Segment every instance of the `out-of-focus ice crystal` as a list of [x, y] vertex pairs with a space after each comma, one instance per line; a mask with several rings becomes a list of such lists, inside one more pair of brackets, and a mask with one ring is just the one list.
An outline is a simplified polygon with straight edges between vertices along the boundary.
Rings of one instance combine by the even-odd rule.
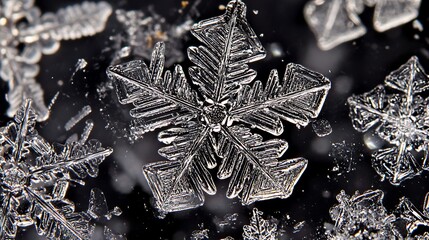
[[[428, 164], [425, 157], [428, 153], [429, 135], [429, 121], [428, 123], [429, 110], [427, 106], [429, 100], [424, 98], [416, 94], [425, 92], [429, 87], [429, 77], [424, 71], [417, 58], [414, 56], [406, 63], [386, 77], [385, 82], [385, 86], [380, 85], [371, 91], [360, 95], [356, 95], [349, 98], [348, 102], [350, 109], [350, 115], [354, 128], [361, 132], [365, 132], [372, 127], [376, 126], [375, 133], [381, 138], [393, 145], [392, 147], [376, 151], [373, 155], [373, 166], [379, 175], [387, 179], [393, 184], [398, 185], [404, 180], [418, 175], [424, 170], [428, 170]], [[388, 94], [386, 87], [396, 91], [396, 93]], [[425, 156], [420, 156], [415, 152], [423, 152]]]
[[366, 33], [366, 29], [363, 25], [358, 15], [363, 12], [365, 5], [375, 7], [373, 21], [374, 28], [379, 32], [383, 32], [411, 21], [418, 16], [421, 0], [311, 0], [306, 5], [304, 9], [304, 15], [307, 22], [316, 36], [319, 47], [323, 50], [329, 50], [345, 42], [358, 38]]
[[389, 215], [382, 202], [384, 194], [381, 190], [368, 190], [362, 194], [356, 193], [352, 196], [347, 195], [343, 190], [337, 196], [338, 204], [332, 207], [329, 212], [332, 219], [335, 223], [333, 229], [327, 231], [328, 239], [342, 240], [343, 239], [401, 239], [401, 236], [393, 223], [396, 221], [396, 217], [392, 214]]
[[184, 57], [182, 52], [183, 48], [182, 43], [186, 33], [188, 33], [193, 23], [190, 16], [181, 23], [177, 25], [171, 25], [167, 23], [166, 19], [159, 15], [151, 8], [146, 12], [135, 10], [128, 11], [122, 10], [116, 10], [116, 18], [122, 25], [126, 34], [124, 38], [122, 35], [114, 37], [118, 42], [118, 49], [112, 62], [116, 64], [124, 61], [122, 59], [137, 59], [150, 60], [152, 52], [156, 43], [161, 41], [165, 43], [166, 51], [166, 66], [170, 66], [175, 63], [183, 61]]
[[51, 239], [90, 239], [93, 228], [90, 215], [84, 212], [75, 212], [75, 207], [73, 202], [65, 198], [66, 194], [71, 183], [82, 183], [87, 176], [96, 177], [98, 173], [98, 167], [112, 151], [112, 149], [102, 147], [100, 142], [96, 140], [82, 141], [72, 141], [63, 145], [48, 143], [35, 129], [37, 114], [32, 107], [30, 100], [26, 100], [24, 105], [18, 110], [13, 121], [9, 122], [6, 126], [0, 128], [0, 179], [1, 195], [0, 226], [0, 239], [7, 239], [14, 238], [19, 227], [35, 226], [37, 233]]
[[307, 22], [318, 39], [318, 46], [323, 50], [329, 50], [342, 43], [358, 38], [366, 33], [366, 29], [360, 20], [358, 16], [363, 10], [364, 6], [362, 0], [312, 0], [305, 5], [304, 14]]
[[191, 32], [204, 45], [188, 48], [188, 57], [196, 65], [189, 68], [189, 75], [193, 83], [199, 87], [199, 94], [192, 89], [181, 66], [177, 64], [173, 71], [164, 71], [165, 59], [164, 55], [165, 45], [161, 43], [156, 44], [149, 67], [142, 61], [133, 61], [123, 64], [109, 67], [107, 73], [115, 82], [118, 98], [122, 104], [133, 103], [134, 107], [130, 113], [135, 119], [132, 125], [133, 135], [137, 138], [150, 131], [166, 127], [170, 127], [159, 134], [159, 140], [167, 145], [158, 152], [169, 160], [146, 165], [143, 170], [156, 199], [156, 205], [162, 212], [173, 212], [198, 207], [204, 203], [204, 192], [215, 195], [216, 187], [209, 170], [217, 166], [217, 157], [222, 159], [217, 175], [219, 179], [231, 178], [227, 193], [228, 198], [240, 197], [242, 204], [249, 204], [257, 201], [275, 198], [286, 198], [290, 196], [294, 186], [307, 166], [307, 160], [303, 158], [279, 160], [288, 147], [287, 142], [279, 139], [264, 141], [259, 134], [252, 133], [251, 128], [256, 128], [274, 135], [280, 135], [283, 131], [282, 119], [299, 126], [306, 126], [312, 118], [317, 117], [321, 109], [330, 86], [330, 81], [320, 74], [309, 70], [300, 65], [291, 63], [287, 65], [284, 78], [280, 79], [277, 71], [273, 69], [265, 86], [259, 80], [250, 85], [256, 76], [256, 71], [249, 68], [247, 64], [261, 59], [265, 56], [265, 52], [255, 33], [248, 24], [246, 18], [246, 6], [242, 1], [237, 0], [229, 2], [224, 15], [201, 21], [193, 26]]
[[9, 91], [7, 95], [7, 100], [10, 105], [7, 113], [10, 117], [14, 116], [17, 111], [25, 99], [32, 99], [33, 103], [33, 108], [37, 112], [38, 120], [41, 121], [48, 119], [49, 111], [44, 102], [42, 89], [35, 79], [39, 71], [38, 63], [43, 54], [54, 54], [59, 48], [60, 40], [71, 40], [93, 35], [103, 30], [108, 17], [111, 12], [111, 6], [105, 2], [86, 2], [61, 9], [56, 13], [46, 13], [42, 15], [37, 7], [33, 6], [35, 0], [12, 0], [0, 2], [0, 77], [8, 83]]

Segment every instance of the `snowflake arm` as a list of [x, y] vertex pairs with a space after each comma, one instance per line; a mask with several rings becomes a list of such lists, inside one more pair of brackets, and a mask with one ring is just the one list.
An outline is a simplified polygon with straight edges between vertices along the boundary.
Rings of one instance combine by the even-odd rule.
[[193, 83], [199, 86], [201, 92], [207, 100], [215, 102], [222, 102], [238, 91], [241, 85], [249, 83], [256, 77], [256, 72], [248, 68], [247, 63], [259, 60], [265, 57], [265, 52], [255, 33], [248, 24], [246, 18], [246, 5], [240, 1], [231, 1], [227, 7], [224, 15], [199, 22], [192, 27], [191, 32], [195, 37], [207, 46], [191, 47], [188, 50], [188, 57], [196, 66], [190, 68], [189, 71]]
[[288, 147], [287, 142], [277, 139], [263, 142], [261, 136], [257, 134], [252, 134], [248, 128], [238, 125], [226, 129], [222, 129], [218, 147], [218, 154], [223, 160], [218, 172], [218, 176], [221, 180], [232, 176], [227, 193], [227, 197], [232, 198], [237, 197], [242, 191], [241, 200], [244, 206], [257, 201], [275, 198], [286, 198], [290, 196], [294, 186], [306, 168], [307, 164], [307, 160], [301, 158], [279, 161], [276, 159], [281, 157]]
[[[423, 206], [423, 211], [418, 210], [416, 206], [406, 197], [401, 198], [399, 203], [395, 211], [399, 214], [399, 218], [400, 218], [406, 221], [407, 238], [417, 239], [425, 239], [423, 235], [422, 238], [419, 238], [416, 233], [420, 227], [429, 227], [429, 193], [426, 193], [425, 200]], [[428, 232], [423, 233], [427, 236]]]
[[291, 63], [287, 65], [286, 71], [283, 82], [280, 82], [277, 71], [273, 70], [270, 75], [265, 89], [260, 81], [256, 81], [252, 87], [248, 86], [243, 87], [240, 91], [231, 112], [231, 119], [241, 121], [249, 124], [253, 126], [269, 132], [274, 135], [280, 135], [283, 131], [283, 126], [280, 119], [286, 120], [299, 126], [305, 126], [309, 123], [309, 119], [317, 117], [322, 107], [328, 91], [330, 88], [330, 81], [321, 74], [308, 70], [300, 65]]
[[160, 133], [159, 136], [160, 141], [169, 145], [159, 150], [160, 155], [166, 157], [170, 161], [158, 162], [150, 164], [143, 167], [143, 172], [148, 180], [150, 186], [154, 193], [157, 200], [157, 205], [160, 210], [167, 212], [182, 210], [196, 207], [202, 205], [204, 201], [203, 191], [212, 195], [216, 193], [216, 188], [211, 176], [207, 169], [215, 168], [216, 164], [215, 154], [212, 147], [213, 143], [213, 139], [207, 126], [203, 126], [191, 121], [183, 124], [179, 127], [171, 128]]
[[135, 125], [135, 133], [142, 134], [173, 123], [179, 118], [188, 119], [195, 117], [195, 115], [201, 112], [201, 104], [195, 92], [191, 90], [181, 67], [177, 65], [172, 73], [167, 70], [162, 78], [164, 63], [164, 43], [157, 43], [154, 49], [149, 69], [143, 61], [133, 61], [120, 65], [109, 67], [107, 73], [110, 78], [114, 79], [117, 89], [118, 98], [122, 104], [133, 103], [135, 107], [130, 113], [132, 117], [136, 118]]

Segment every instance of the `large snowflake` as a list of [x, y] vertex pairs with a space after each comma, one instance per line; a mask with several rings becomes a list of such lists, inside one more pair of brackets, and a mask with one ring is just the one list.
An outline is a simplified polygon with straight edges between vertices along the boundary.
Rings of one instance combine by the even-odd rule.
[[39, 67], [37, 64], [40, 60], [42, 54], [54, 54], [59, 48], [59, 41], [64, 40], [70, 40], [93, 35], [103, 30], [108, 17], [111, 13], [111, 9], [110, 5], [104, 2], [93, 3], [91, 2], [83, 2], [82, 4], [74, 5], [61, 9], [56, 14], [48, 13], [41, 15], [39, 9], [34, 6], [34, 0], [12, 0], [0, 2], [0, 76], [4, 81], [8, 82], [9, 90], [7, 97], [10, 106], [7, 113], [12, 118], [24, 100], [31, 98], [33, 101], [33, 107], [36, 111], [38, 116], [38, 120], [42, 121], [48, 118], [49, 112], [44, 102], [42, 89], [35, 79], [39, 71]]
[[[387, 94], [384, 86], [380, 85], [371, 91], [361, 95], [353, 96], [348, 99], [348, 103], [350, 107], [350, 116], [355, 129], [362, 132], [368, 131], [373, 126], [378, 126], [375, 130], [376, 134], [394, 146], [389, 148], [379, 150], [373, 153], [373, 165], [376, 170], [383, 178], [387, 178], [392, 184], [398, 185], [404, 180], [415, 176], [419, 174], [424, 170], [428, 168], [426, 157], [428, 153], [429, 133], [429, 109], [427, 108], [428, 100], [416, 94], [424, 92], [429, 88], [429, 77], [425, 73], [418, 61], [417, 57], [414, 56], [406, 63], [386, 77], [385, 82], [386, 87], [399, 91], [399, 93]], [[425, 152], [421, 159], [416, 159], [412, 153], [417, 152]]]
[[164, 127], [173, 126], [159, 133], [159, 140], [167, 145], [158, 152], [169, 160], [145, 165], [144, 173], [155, 196], [157, 206], [161, 211], [170, 212], [198, 207], [204, 203], [203, 191], [209, 194], [216, 194], [216, 187], [208, 169], [213, 169], [217, 166], [216, 155], [222, 159], [217, 175], [219, 179], [231, 178], [227, 194], [229, 198], [240, 197], [243, 204], [249, 204], [256, 201], [277, 198], [286, 198], [290, 196], [294, 186], [307, 166], [307, 159], [301, 158], [278, 160], [289, 146], [286, 141], [278, 139], [263, 141], [261, 135], [253, 133], [248, 126], [279, 136], [283, 131], [282, 119], [300, 126], [306, 126], [311, 118], [317, 117], [321, 109], [330, 86], [330, 81], [321, 75], [296, 64], [288, 64], [284, 78], [280, 80], [276, 70], [272, 70], [265, 88], [259, 80], [250, 85], [257, 73], [246, 64], [262, 59], [265, 55], [264, 49], [253, 31], [248, 24], [245, 16], [246, 8], [244, 3], [238, 0], [229, 2], [225, 14], [195, 24], [191, 30], [192, 34], [206, 46], [188, 47], [188, 57], [196, 65], [189, 68], [189, 74], [193, 84], [198, 86], [199, 92], [195, 92], [191, 87], [181, 66], [177, 65], [174, 70], [163, 73], [164, 61], [164, 43], [157, 43], [149, 67], [142, 61], [134, 61], [108, 68], [108, 74], [115, 82], [120, 103], [133, 103], [135, 107], [130, 112], [135, 119], [132, 128], [134, 135], [138, 137], [147, 132]]
[[[86, 213], [75, 212], [74, 203], [65, 198], [66, 194], [71, 183], [83, 183], [82, 179], [88, 176], [95, 177], [98, 172], [98, 165], [113, 151], [108, 148], [103, 148], [99, 142], [95, 140], [86, 141], [89, 133], [84, 133], [81, 139], [68, 141], [65, 145], [52, 145], [39, 135], [35, 129], [37, 116], [31, 105], [31, 101], [27, 100], [23, 106], [17, 111], [14, 121], [10, 122], [4, 127], [0, 128], [0, 177], [1, 199], [0, 224], [0, 239], [14, 238], [19, 227], [35, 226], [38, 234], [51, 239], [89, 239], [93, 228], [90, 222], [90, 216]], [[91, 206], [90, 213], [94, 212]]]
[[356, 193], [352, 196], [347, 195], [343, 190], [336, 197], [339, 203], [330, 209], [330, 215], [335, 224], [333, 228], [327, 232], [328, 239], [336, 240], [347, 239], [401, 239], [401, 236], [393, 223], [396, 221], [396, 217], [392, 214], [388, 214], [388, 213], [382, 202], [383, 201], [384, 193], [380, 190], [368, 190], [362, 194]]

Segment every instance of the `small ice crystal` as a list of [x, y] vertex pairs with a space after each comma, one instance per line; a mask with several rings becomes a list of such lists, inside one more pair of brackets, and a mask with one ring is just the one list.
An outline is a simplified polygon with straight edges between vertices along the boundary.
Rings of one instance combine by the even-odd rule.
[[305, 221], [303, 221], [296, 223], [293, 227], [294, 231], [293, 229], [293, 233], [299, 233], [297, 232], [301, 231], [305, 224]]
[[238, 217], [238, 213], [233, 213], [235, 214], [226, 214], [223, 218], [223, 219], [216, 218], [215, 217], [214, 222], [218, 228], [222, 230], [223, 229], [228, 226], [232, 225], [236, 222]]
[[277, 225], [266, 220], [262, 218], [263, 212], [257, 210], [259, 209], [255, 208], [254, 207], [252, 214], [253, 214], [250, 221], [250, 224], [243, 227], [243, 239], [246, 240], [264, 239], [265, 240], [275, 240], [277, 235]]
[[355, 170], [355, 166], [360, 157], [357, 153], [355, 149], [354, 143], [347, 143], [345, 141], [337, 143], [332, 143], [332, 147], [330, 153], [329, 151], [329, 156], [333, 158], [334, 165], [335, 165], [333, 169], [334, 172], [338, 172], [338, 174], [342, 174], [351, 172], [351, 171]]
[[[429, 143], [429, 125], [428, 121], [429, 111], [427, 107], [429, 100], [416, 94], [426, 92], [429, 88], [429, 77], [424, 71], [417, 58], [414, 56], [406, 63], [396, 70], [390, 73], [385, 79], [385, 86], [380, 85], [371, 91], [360, 95], [355, 95], [349, 98], [348, 102], [350, 109], [350, 116], [354, 127], [357, 131], [364, 132], [368, 131], [370, 128], [375, 127], [375, 133], [381, 138], [392, 145], [392, 147], [378, 150], [372, 155], [373, 166], [379, 175], [389, 180], [391, 184], [398, 185], [404, 180], [418, 175], [424, 170], [429, 168], [426, 158], [415, 153], [421, 152], [427, 155]], [[396, 91], [393, 93], [387, 93], [388, 88]]]
[[332, 128], [329, 122], [325, 119], [316, 119], [312, 124], [313, 131], [315, 132], [318, 137], [323, 137], [328, 135], [332, 133]]
[[384, 193], [380, 190], [368, 190], [362, 194], [356, 193], [352, 196], [347, 195], [343, 190], [337, 196], [338, 204], [334, 206], [329, 210], [331, 218], [335, 223], [334, 228], [325, 227], [327, 232], [328, 239], [336, 240], [349, 239], [389, 239], [393, 240], [401, 237], [394, 224], [396, 218], [393, 214], [389, 215], [382, 203]]
[[68, 131], [72, 128], [84, 118], [92, 112], [92, 110], [90, 106], [88, 105], [86, 105], [79, 111], [77, 115], [73, 116], [69, 121], [67, 121], [64, 127], [66, 131]]
[[188, 48], [188, 57], [195, 66], [189, 67], [189, 76], [193, 84], [198, 86], [199, 93], [192, 89], [184, 70], [177, 64], [173, 71], [168, 70], [164, 72], [165, 58], [165, 44], [161, 43], [156, 44], [149, 67], [142, 61], [134, 61], [109, 67], [107, 71], [110, 78], [114, 80], [119, 101], [123, 104], [134, 103], [134, 108], [129, 112], [135, 120], [132, 124], [132, 133], [137, 138], [148, 132], [161, 128], [165, 129], [158, 136], [159, 141], [167, 145], [159, 150], [160, 154], [169, 160], [144, 165], [143, 170], [156, 199], [156, 207], [165, 212], [179, 211], [199, 207], [204, 203], [204, 192], [213, 195], [217, 190], [209, 170], [217, 166], [217, 157], [222, 159], [217, 175], [219, 179], [231, 179], [226, 193], [228, 198], [240, 197], [243, 206], [254, 202], [276, 198], [286, 198], [290, 196], [296, 183], [307, 166], [307, 160], [303, 158], [279, 160], [288, 147], [287, 141], [279, 139], [264, 141], [261, 135], [251, 132], [253, 127], [277, 136], [283, 132], [282, 118], [298, 126], [307, 126], [310, 120], [318, 116], [330, 87], [330, 81], [322, 75], [297, 64], [291, 63], [287, 65], [285, 76], [281, 78], [276, 70], [272, 71], [264, 87], [260, 80], [250, 84], [256, 76], [256, 71], [249, 68], [247, 64], [264, 58], [265, 52], [258, 38], [249, 25], [245, 16], [246, 6], [241, 0], [234, 0], [229, 3], [223, 15], [199, 22], [193, 26], [191, 32], [204, 45]]
[[208, 229], [204, 229], [202, 230], [197, 230], [193, 231], [191, 236], [191, 240], [204, 240], [209, 239], [209, 231]]

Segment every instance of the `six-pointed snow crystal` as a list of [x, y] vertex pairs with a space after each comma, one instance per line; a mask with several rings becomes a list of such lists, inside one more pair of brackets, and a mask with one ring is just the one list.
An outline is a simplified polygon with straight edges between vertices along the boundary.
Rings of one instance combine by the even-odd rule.
[[[429, 87], [429, 77], [424, 71], [417, 58], [414, 56], [406, 63], [386, 77], [384, 86], [380, 85], [371, 91], [360, 95], [349, 97], [348, 102], [350, 109], [350, 115], [354, 128], [362, 133], [368, 131], [371, 127], [376, 126], [375, 133], [383, 139], [394, 146], [376, 151], [373, 155], [373, 166], [379, 175], [387, 179], [393, 184], [398, 185], [404, 180], [418, 175], [429, 167], [426, 158], [428, 153], [429, 135], [429, 124], [427, 120], [429, 115], [429, 111], [427, 107], [429, 100], [424, 98], [417, 94], [425, 92]], [[396, 93], [387, 94], [385, 86], [396, 91]], [[419, 156], [418, 152], [423, 152], [425, 156]]]
[[59, 48], [59, 41], [64, 40], [70, 40], [93, 35], [103, 30], [108, 17], [111, 13], [111, 9], [110, 5], [104, 2], [93, 3], [91, 2], [83, 2], [82, 4], [69, 6], [60, 10], [56, 13], [47, 13], [40, 16], [40, 11], [37, 7], [33, 6], [35, 0], [12, 0], [0, 2], [0, 76], [4, 81], [8, 82], [9, 90], [7, 97], [10, 106], [7, 113], [10, 117], [14, 116], [17, 111], [25, 99], [33, 99], [33, 107], [37, 113], [39, 121], [47, 120], [49, 111], [44, 102], [42, 89], [35, 79], [39, 71], [39, 67], [37, 64], [43, 54], [54, 54]]
[[225, 14], [197, 23], [192, 27], [191, 32], [204, 45], [188, 48], [188, 58], [196, 65], [189, 68], [189, 77], [198, 88], [198, 92], [193, 90], [183, 69], [178, 64], [173, 71], [164, 71], [164, 43], [156, 44], [149, 67], [142, 61], [133, 61], [108, 68], [108, 76], [115, 81], [118, 98], [122, 104], [133, 103], [134, 107], [130, 113], [135, 119], [131, 128], [136, 138], [147, 132], [166, 127], [159, 135], [159, 140], [167, 145], [158, 152], [169, 160], [146, 165], [143, 170], [155, 197], [157, 208], [164, 212], [171, 212], [194, 208], [202, 205], [204, 201], [204, 193], [215, 194], [216, 188], [209, 170], [217, 167], [217, 157], [222, 159], [217, 175], [219, 179], [231, 178], [227, 193], [228, 198], [240, 197], [242, 204], [249, 204], [261, 200], [290, 197], [294, 186], [307, 166], [307, 159], [301, 158], [278, 160], [289, 146], [286, 141], [279, 139], [264, 141], [261, 135], [252, 132], [250, 128], [256, 128], [274, 135], [280, 135], [283, 131], [282, 119], [299, 126], [306, 126], [312, 118], [317, 117], [321, 109], [330, 86], [329, 80], [320, 74], [309, 70], [300, 65], [288, 63], [284, 78], [280, 79], [277, 70], [272, 70], [265, 87], [260, 80], [250, 85], [257, 73], [246, 64], [262, 59], [265, 52], [255, 33], [247, 23], [245, 4], [238, 0], [229, 2]]
[[269, 221], [262, 218], [263, 212], [260, 211], [256, 208], [254, 208], [252, 214], [253, 214], [250, 221], [250, 224], [248, 225], [243, 226], [243, 239], [246, 240], [264, 239], [265, 240], [275, 240], [277, 235], [277, 224]]
[[406, 224], [407, 235], [407, 239], [425, 240], [429, 239], [429, 231], [427, 230], [429, 226], [429, 193], [427, 193], [424, 202], [423, 207], [423, 211], [419, 211], [412, 202], [408, 199], [404, 197], [400, 199], [400, 203], [398, 204], [396, 212], [400, 215], [398, 218], [404, 220]]
[[103, 148], [97, 140], [87, 140], [70, 141], [64, 145], [48, 143], [35, 129], [37, 115], [30, 100], [26, 100], [22, 107], [18, 110], [13, 121], [9, 122], [5, 127], [0, 128], [0, 182], [2, 205], [0, 212], [0, 239], [7, 239], [14, 238], [19, 228], [34, 225], [38, 234], [54, 239], [90, 239], [93, 228], [90, 215], [84, 212], [75, 212], [74, 203], [65, 198], [66, 194], [71, 183], [83, 183], [82, 179], [88, 176], [96, 177], [98, 173], [98, 166], [113, 151], [108, 148]]
[[389, 215], [382, 202], [383, 201], [384, 193], [380, 190], [368, 190], [362, 194], [356, 193], [352, 196], [347, 195], [343, 190], [336, 197], [339, 203], [330, 209], [330, 215], [335, 224], [333, 228], [327, 232], [328, 239], [333, 239], [337, 240], [348, 239], [400, 239], [400, 235], [393, 223], [397, 218], [392, 214]]
[[363, 12], [365, 4], [371, 7], [375, 7], [373, 21], [374, 28], [379, 32], [383, 32], [409, 22], [418, 16], [421, 0], [312, 0], [305, 5], [304, 15], [308, 24], [316, 36], [319, 47], [323, 50], [329, 50], [343, 43], [360, 37], [366, 33], [366, 29], [360, 20], [358, 15]]

